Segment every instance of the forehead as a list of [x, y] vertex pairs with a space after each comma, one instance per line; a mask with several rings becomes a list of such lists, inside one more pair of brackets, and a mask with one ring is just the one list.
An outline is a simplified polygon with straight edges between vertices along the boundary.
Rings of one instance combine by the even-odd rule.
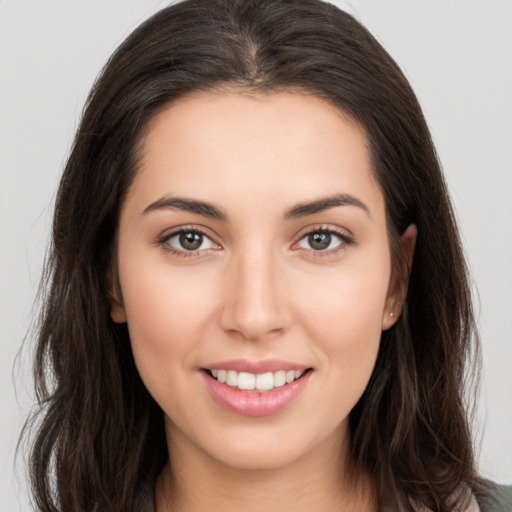
[[365, 196], [367, 201], [383, 203], [380, 190], [373, 177], [365, 133], [363, 129], [349, 116], [328, 102], [311, 95], [296, 93], [278, 93], [250, 95], [233, 92], [202, 92], [189, 95], [165, 107], [149, 123], [143, 138], [139, 170], [132, 187], [137, 196], [163, 193], [188, 196], [192, 191], [197, 198], [207, 200], [233, 200], [238, 193], [240, 200], [249, 190], [252, 198], [257, 197], [262, 201], [279, 194], [283, 204], [338, 192]]

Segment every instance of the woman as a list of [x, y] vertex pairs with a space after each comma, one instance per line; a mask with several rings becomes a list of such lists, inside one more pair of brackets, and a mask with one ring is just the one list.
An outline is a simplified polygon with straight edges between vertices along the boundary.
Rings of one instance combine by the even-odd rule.
[[287, 1], [190, 0], [165, 9], [139, 27], [113, 55], [90, 95], [58, 192], [46, 296], [35, 363], [43, 417], [31, 454], [34, 495], [40, 510], [201, 510], [207, 508], [257, 510], [283, 508], [298, 510], [476, 510], [487, 507], [491, 489], [476, 473], [462, 396], [466, 362], [476, 337], [467, 277], [454, 219], [431, 139], [413, 92], [393, 60], [354, 19], [330, 5], [311, 0]]

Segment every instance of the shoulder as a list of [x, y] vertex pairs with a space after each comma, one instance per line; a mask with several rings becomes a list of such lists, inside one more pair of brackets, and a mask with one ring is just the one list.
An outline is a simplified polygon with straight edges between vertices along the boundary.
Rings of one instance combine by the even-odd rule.
[[512, 486], [499, 485], [495, 484], [490, 484], [486, 493], [485, 496], [479, 497], [479, 503], [481, 512], [512, 512]]
[[[467, 496], [469, 503], [467, 501], [464, 509], [457, 507], [453, 512], [512, 512], [512, 486], [500, 485], [488, 481], [484, 481], [477, 494], [471, 494]], [[431, 510], [417, 505], [412, 501], [412, 509], [416, 512], [432, 512]]]

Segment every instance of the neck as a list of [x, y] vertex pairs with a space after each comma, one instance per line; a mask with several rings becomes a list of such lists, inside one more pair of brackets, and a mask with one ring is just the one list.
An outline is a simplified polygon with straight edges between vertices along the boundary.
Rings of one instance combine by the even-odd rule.
[[188, 512], [211, 509], [221, 512], [263, 512], [281, 512], [288, 509], [297, 512], [324, 512], [335, 510], [346, 512], [376, 512], [378, 499], [374, 483], [369, 475], [361, 469], [353, 467], [348, 471], [347, 454], [343, 447], [347, 444], [339, 441], [341, 436], [334, 436], [298, 459], [280, 467], [251, 469], [229, 466], [204, 454], [185, 438], [175, 434], [168, 437], [170, 461], [158, 479], [156, 490], [156, 512]]

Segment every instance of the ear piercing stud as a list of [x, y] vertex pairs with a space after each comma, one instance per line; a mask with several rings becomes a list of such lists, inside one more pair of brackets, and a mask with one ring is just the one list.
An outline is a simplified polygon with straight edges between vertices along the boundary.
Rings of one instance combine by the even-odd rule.
[[394, 317], [394, 313], [392, 311], [390, 314], [390, 317]]

